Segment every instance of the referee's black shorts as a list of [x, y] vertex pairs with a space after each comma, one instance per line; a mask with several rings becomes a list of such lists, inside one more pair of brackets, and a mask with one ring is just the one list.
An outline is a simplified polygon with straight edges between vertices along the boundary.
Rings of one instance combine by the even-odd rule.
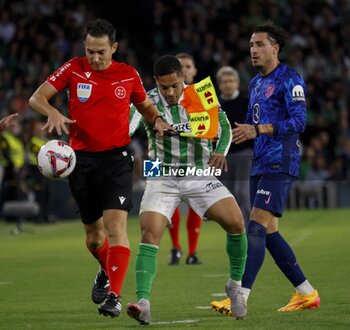
[[81, 219], [84, 224], [89, 224], [99, 219], [102, 215], [104, 210], [113, 209], [124, 210], [129, 211], [132, 206], [132, 188], [133, 158], [131, 151], [126, 147], [99, 152], [92, 152], [76, 151], [77, 160], [75, 170], [69, 175], [69, 183], [73, 196], [77, 203], [81, 215]]

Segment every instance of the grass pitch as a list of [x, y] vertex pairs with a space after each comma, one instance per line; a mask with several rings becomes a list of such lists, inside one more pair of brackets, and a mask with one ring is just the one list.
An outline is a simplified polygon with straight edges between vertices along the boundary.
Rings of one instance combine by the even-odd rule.
[[[231, 317], [221, 315], [209, 308], [210, 301], [223, 299], [224, 287], [228, 277], [227, 260], [225, 249], [225, 234], [215, 222], [203, 223], [198, 250], [198, 255], [203, 262], [201, 266], [186, 265], [184, 256], [179, 266], [168, 266], [167, 261], [170, 248], [169, 234], [165, 233], [159, 253], [157, 276], [154, 283], [151, 300], [152, 316], [151, 329], [350, 329], [350, 287], [349, 283], [350, 267], [350, 209], [331, 210], [287, 211], [281, 221], [280, 229], [293, 248], [304, 272], [313, 286], [318, 289], [321, 297], [321, 307], [317, 310], [278, 314], [277, 309], [288, 302], [293, 289], [274, 263], [268, 253], [249, 300], [249, 312], [245, 321], [237, 321]], [[44, 329], [74, 329], [95, 330], [140, 328], [137, 322], [125, 315], [126, 302], [135, 301], [133, 268], [140, 232], [137, 218], [130, 218], [128, 230], [132, 253], [130, 264], [122, 295], [123, 309], [121, 316], [113, 319], [98, 315], [97, 306], [92, 303], [90, 296], [91, 285], [98, 267], [96, 262], [86, 250], [82, 225], [78, 220], [61, 222], [46, 225], [26, 224], [23, 228], [34, 232], [11, 235], [14, 224], [0, 222], [0, 329]], [[185, 218], [181, 221], [181, 242], [185, 254], [187, 249]]]

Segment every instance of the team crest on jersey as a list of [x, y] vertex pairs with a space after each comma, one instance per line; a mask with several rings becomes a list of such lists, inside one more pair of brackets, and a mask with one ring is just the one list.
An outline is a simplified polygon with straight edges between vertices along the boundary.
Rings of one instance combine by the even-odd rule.
[[265, 91], [265, 94], [268, 99], [271, 95], [272, 95], [275, 88], [275, 85], [271, 84], [273, 85], [268, 85]]
[[92, 84], [78, 83], [77, 88], [77, 95], [80, 102], [86, 102], [89, 98], [91, 96], [92, 88]]
[[124, 87], [122, 86], [118, 86], [115, 90], [115, 96], [120, 99], [122, 99], [126, 97], [126, 91]]
[[304, 91], [301, 85], [295, 85], [292, 90], [292, 95], [293, 101], [305, 101], [305, 98]]

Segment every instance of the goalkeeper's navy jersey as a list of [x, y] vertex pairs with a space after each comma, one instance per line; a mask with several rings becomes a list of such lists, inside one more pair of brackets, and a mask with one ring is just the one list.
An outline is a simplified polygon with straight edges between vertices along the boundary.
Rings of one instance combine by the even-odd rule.
[[253, 124], [273, 124], [274, 132], [273, 136], [263, 135], [257, 137], [254, 142], [254, 157], [251, 169], [251, 175], [259, 175], [269, 173], [286, 173], [297, 177], [299, 173], [300, 154], [299, 147], [299, 134], [305, 129], [306, 121], [306, 105], [305, 101], [306, 87], [303, 78], [293, 69], [285, 64], [279, 64], [276, 69], [269, 74], [264, 76], [257, 74], [251, 81], [248, 88], [250, 96], [246, 123]]

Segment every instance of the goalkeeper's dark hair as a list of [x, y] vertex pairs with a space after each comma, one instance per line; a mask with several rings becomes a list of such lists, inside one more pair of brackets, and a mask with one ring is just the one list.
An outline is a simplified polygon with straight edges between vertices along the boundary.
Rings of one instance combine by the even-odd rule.
[[160, 57], [155, 61], [153, 68], [153, 73], [155, 78], [175, 73], [179, 76], [182, 75], [182, 69], [181, 62], [174, 56], [169, 55], [165, 55]]
[[88, 34], [89, 35], [93, 37], [99, 38], [104, 36], [107, 35], [111, 46], [112, 45], [116, 42], [116, 30], [112, 24], [106, 20], [104, 19], [96, 19], [96, 20], [89, 22], [85, 27], [83, 34], [83, 40], [85, 40]]
[[285, 30], [283, 28], [276, 25], [271, 21], [267, 21], [261, 25], [257, 26], [253, 29], [253, 33], [267, 33], [269, 39], [271, 43], [276, 44], [276, 42], [279, 46], [279, 52], [281, 52], [285, 45], [287, 40], [287, 34]]

